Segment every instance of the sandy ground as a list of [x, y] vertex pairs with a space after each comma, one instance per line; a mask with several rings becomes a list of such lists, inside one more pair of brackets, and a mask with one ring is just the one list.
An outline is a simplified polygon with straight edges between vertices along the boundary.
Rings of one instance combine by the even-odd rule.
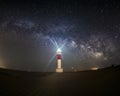
[[59, 73], [61, 74], [53, 73], [38, 73], [24, 72], [16, 71], [4, 70], [0, 70], [0, 96], [120, 96], [120, 70], [118, 69], [114, 69], [106, 69], [95, 71], [89, 71], [70, 73]]

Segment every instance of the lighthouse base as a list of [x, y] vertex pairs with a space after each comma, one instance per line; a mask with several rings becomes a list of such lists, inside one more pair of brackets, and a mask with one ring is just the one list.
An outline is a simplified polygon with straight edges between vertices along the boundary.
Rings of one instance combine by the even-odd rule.
[[57, 67], [56, 72], [61, 73], [63, 72], [63, 69], [62, 68], [58, 68]]

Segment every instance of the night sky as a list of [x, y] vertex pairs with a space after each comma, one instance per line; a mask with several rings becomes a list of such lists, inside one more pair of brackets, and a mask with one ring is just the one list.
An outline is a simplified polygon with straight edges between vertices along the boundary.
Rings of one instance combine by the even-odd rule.
[[23, 1], [19, 0], [13, 1], [0, 0], [0, 67], [2, 68], [22, 70], [31, 71], [55, 71], [56, 67], [56, 56], [57, 44], [60, 48], [62, 45], [62, 65], [64, 70], [66, 71], [74, 69], [79, 70], [85, 70], [94, 67], [102, 68], [107, 67], [113, 65], [120, 65], [120, 0], [47, 0], [32, 0], [34, 1], [29, 0]]

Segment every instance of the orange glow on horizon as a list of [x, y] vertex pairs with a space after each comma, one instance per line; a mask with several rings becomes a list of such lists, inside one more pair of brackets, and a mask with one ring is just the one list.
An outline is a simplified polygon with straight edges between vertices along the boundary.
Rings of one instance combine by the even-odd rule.
[[98, 70], [98, 68], [97, 67], [93, 67], [93, 68], [90, 69], [92, 70]]

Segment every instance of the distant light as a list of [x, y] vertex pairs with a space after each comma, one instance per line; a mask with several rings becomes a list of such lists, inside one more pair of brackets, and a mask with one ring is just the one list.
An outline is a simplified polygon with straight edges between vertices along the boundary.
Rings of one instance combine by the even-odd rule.
[[92, 70], [98, 70], [98, 67], [94, 67], [92, 68], [90, 69]]
[[0, 59], [0, 68], [6, 68], [6, 65], [5, 67], [4, 63], [2, 59]]

